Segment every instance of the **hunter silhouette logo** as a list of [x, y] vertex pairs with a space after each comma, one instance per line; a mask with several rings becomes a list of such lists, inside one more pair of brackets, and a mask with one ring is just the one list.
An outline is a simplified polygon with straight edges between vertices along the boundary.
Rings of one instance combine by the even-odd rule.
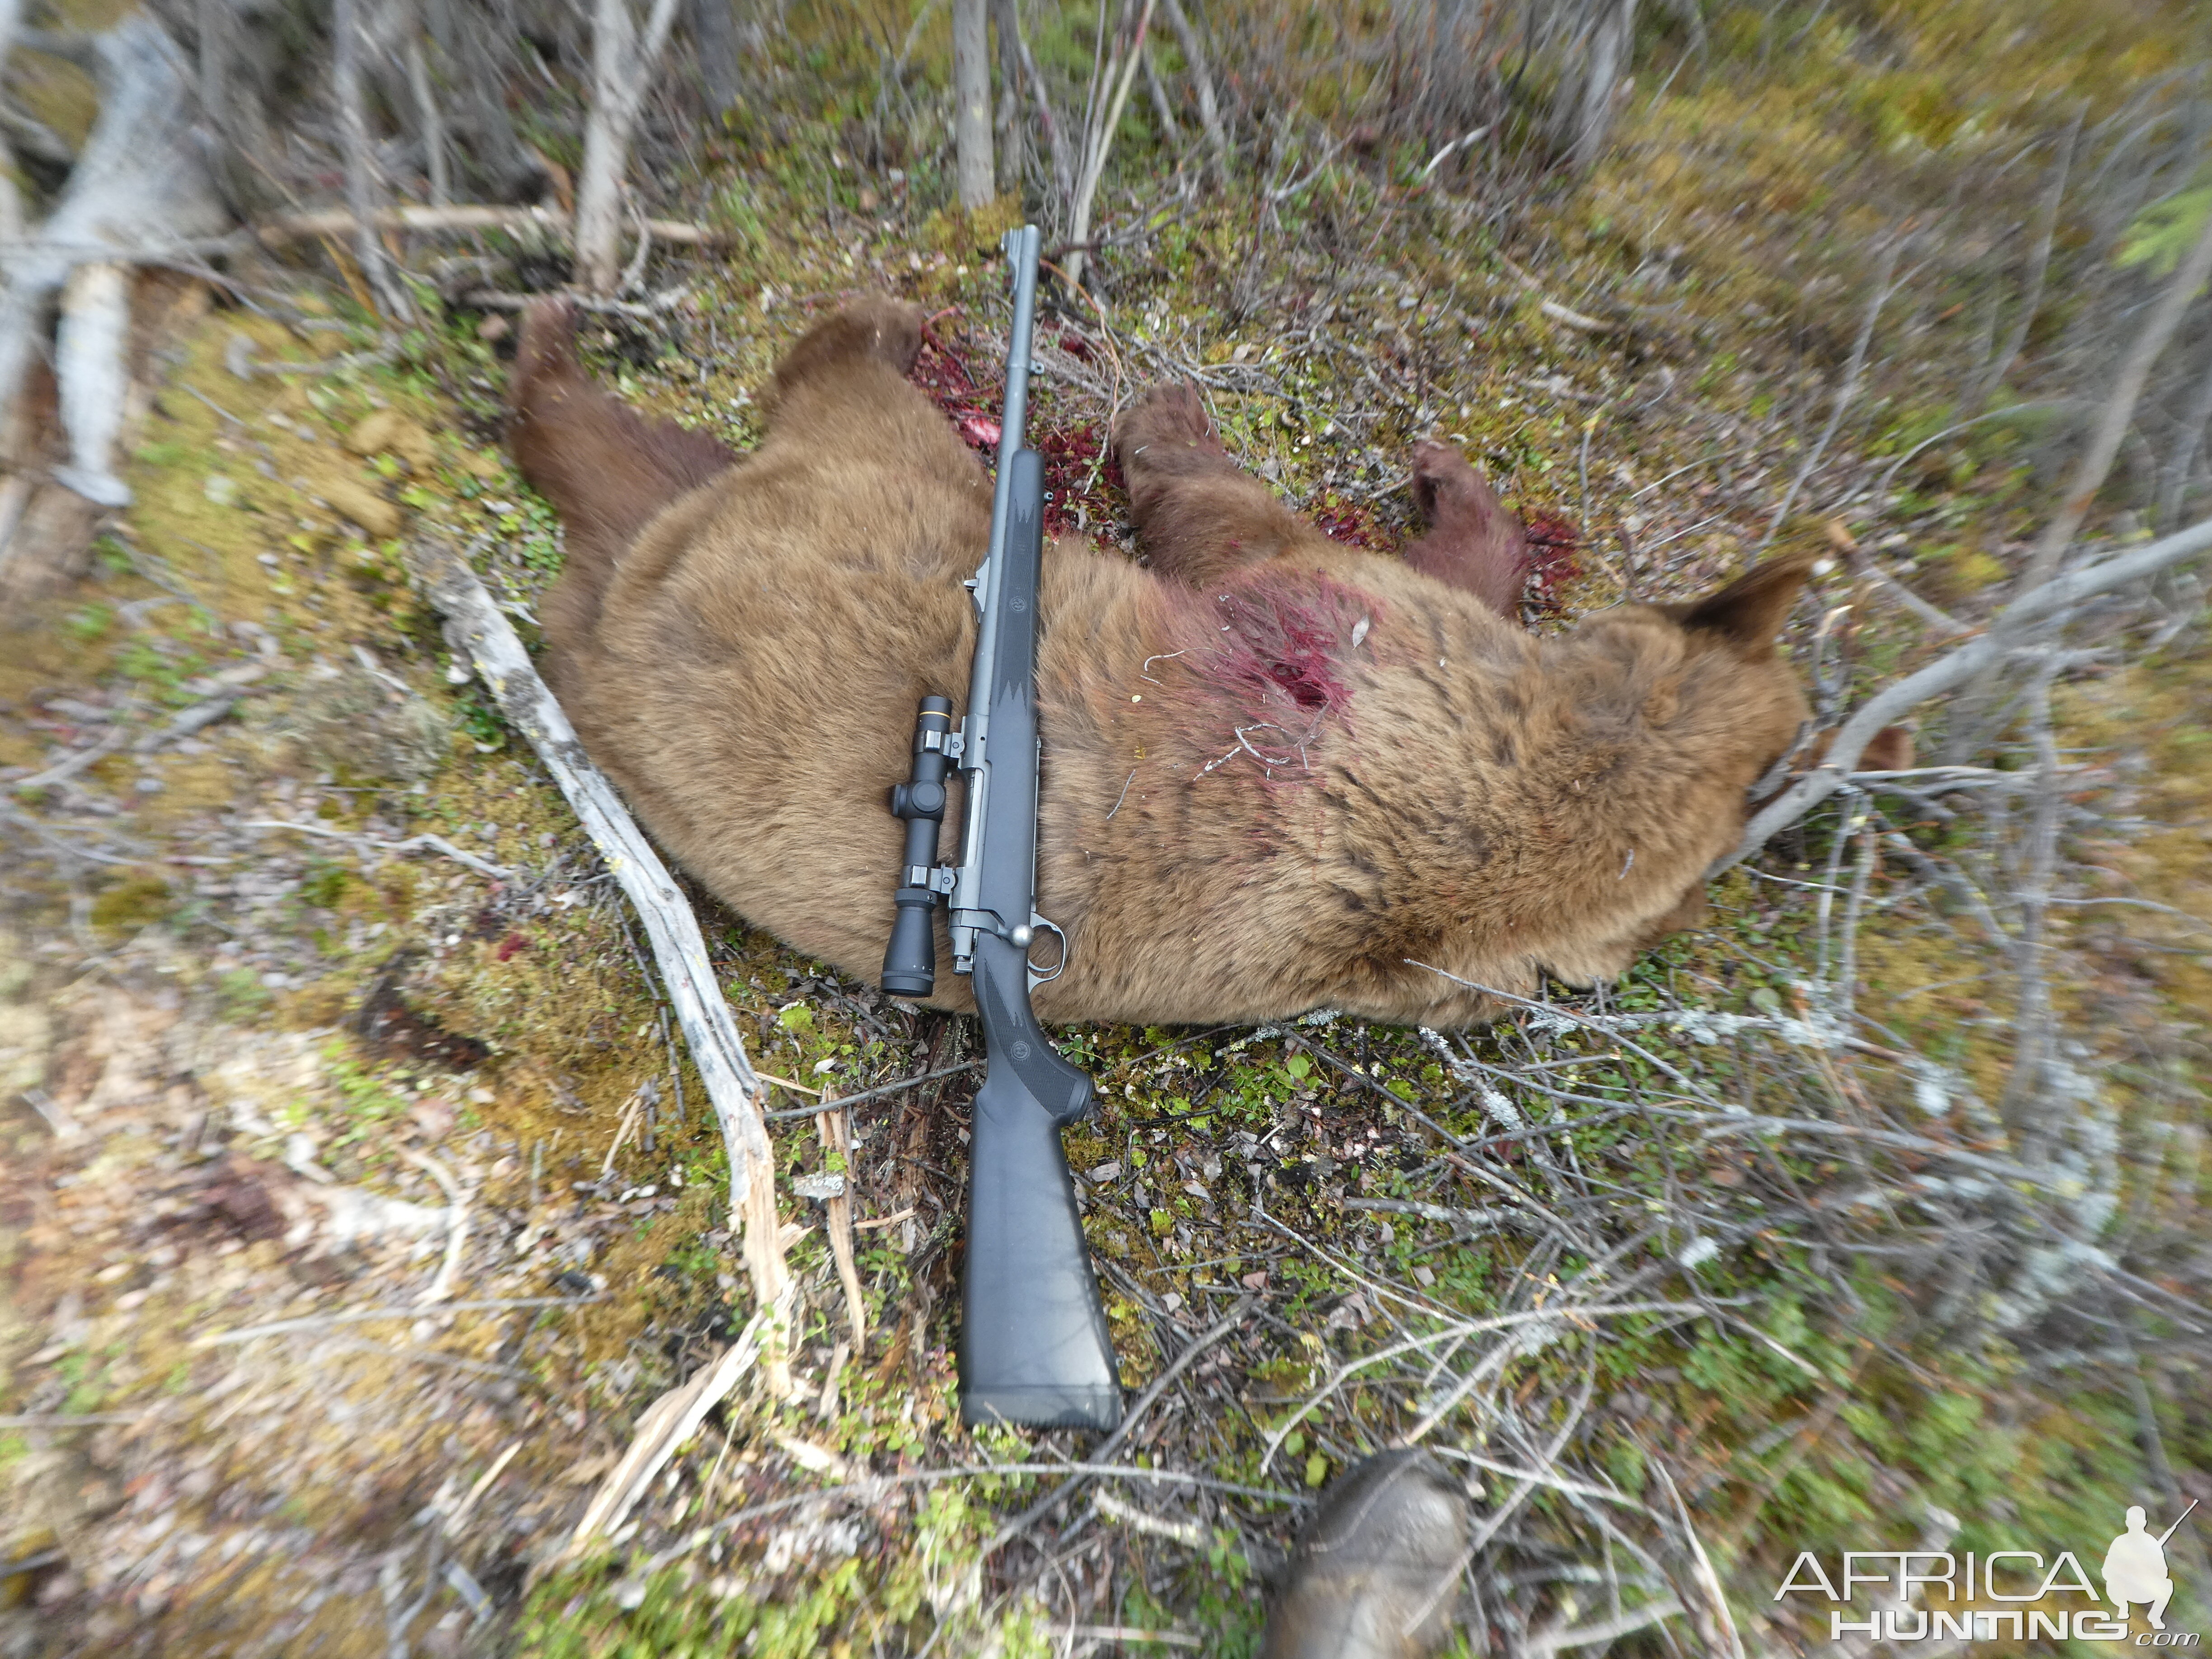
[[[2162, 1533], [2149, 1533], [2147, 1511], [2138, 1505], [2125, 1510], [2126, 1530], [2113, 1540], [2103, 1557], [2100, 1597], [2082, 1560], [2069, 1550], [2048, 1558], [2040, 1551], [2012, 1549], [1955, 1553], [1945, 1550], [1854, 1551], [1843, 1553], [1833, 1573], [1814, 1552], [1801, 1552], [1773, 1599], [1810, 1595], [1827, 1601], [1831, 1642], [1857, 1634], [1890, 1644], [2053, 1639], [2122, 1643], [2138, 1648], [2199, 1648], [2203, 1638], [2195, 1632], [2167, 1632], [2163, 1616], [2177, 1589], [2166, 1563], [2165, 1545], [2198, 1505], [2194, 1500]], [[2143, 1609], [2150, 1629], [2134, 1632], [2130, 1618], [2136, 1607]], [[1875, 1605], [1864, 1617], [1857, 1615], [1856, 1601], [1871, 1594]]]
[[2197, 1504], [2195, 1499], [2167, 1530], [2154, 1538], [2147, 1532], [2147, 1512], [2140, 1506], [2129, 1507], [2124, 1516], [2128, 1530], [2112, 1540], [2104, 1560], [2103, 1577], [2107, 1595], [2113, 1604], [2116, 1618], [2127, 1619], [2131, 1603], [2147, 1606], [2148, 1622], [2155, 1632], [2165, 1629], [2163, 1613], [2175, 1589], [2166, 1566], [2164, 1544]]

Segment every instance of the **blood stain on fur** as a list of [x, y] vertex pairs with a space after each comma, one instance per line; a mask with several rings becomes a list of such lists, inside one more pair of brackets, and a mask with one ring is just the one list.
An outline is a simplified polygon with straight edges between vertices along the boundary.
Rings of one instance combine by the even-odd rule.
[[1262, 694], [1258, 707], [1279, 711], [1279, 696], [1313, 716], [1342, 709], [1350, 696], [1341, 670], [1364, 619], [1370, 629], [1382, 607], [1376, 599], [1322, 576], [1255, 571], [1212, 597], [1211, 626], [1215, 636], [1212, 675], [1219, 684]]
[[1312, 523], [1333, 540], [1374, 551], [1387, 544], [1390, 539], [1379, 525], [1371, 508], [1363, 504], [1345, 501], [1332, 490], [1308, 507], [1307, 514]]
[[1559, 611], [1565, 586], [1582, 573], [1577, 554], [1582, 544], [1581, 532], [1571, 522], [1556, 514], [1538, 511], [1523, 514], [1524, 530], [1532, 562], [1523, 595], [1528, 603], [1548, 613]]

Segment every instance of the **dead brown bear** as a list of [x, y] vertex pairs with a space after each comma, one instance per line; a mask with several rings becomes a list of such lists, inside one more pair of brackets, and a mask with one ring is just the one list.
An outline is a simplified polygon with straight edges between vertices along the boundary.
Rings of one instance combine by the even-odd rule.
[[[1619, 975], [1641, 949], [1701, 918], [1704, 871], [1741, 833], [1747, 790], [1792, 744], [1808, 708], [1774, 640], [1808, 567], [1780, 559], [1691, 606], [1620, 605], [1554, 639], [1531, 636], [1510, 619], [1528, 563], [1519, 527], [1459, 455], [1432, 444], [1416, 453], [1417, 493], [1433, 526], [1401, 560], [1336, 544], [1293, 514], [1225, 455], [1188, 387], [1150, 392], [1119, 422], [1114, 436], [1152, 569], [1072, 538], [1047, 550], [1038, 685], [1043, 744], [1038, 908], [1066, 931], [1069, 965], [1034, 997], [1048, 1021], [1253, 1022], [1328, 1006], [1387, 1022], [1457, 1027], [1498, 1013], [1498, 1001], [1439, 975], [1526, 995], [1546, 973], [1577, 984]], [[890, 928], [902, 828], [884, 803], [906, 773], [917, 700], [935, 692], [963, 705], [975, 628], [963, 588], [988, 542], [990, 485], [946, 420], [905, 377], [921, 343], [918, 310], [880, 298], [858, 302], [809, 331], [779, 367], [767, 400], [769, 434], [750, 457], [619, 405], [577, 367], [572, 309], [543, 302], [527, 317], [512, 389], [514, 454], [567, 525], [567, 568], [544, 605], [548, 676], [585, 742], [663, 845], [744, 917], [858, 978], [876, 978]], [[969, 1008], [968, 982], [941, 972], [938, 1003]]]

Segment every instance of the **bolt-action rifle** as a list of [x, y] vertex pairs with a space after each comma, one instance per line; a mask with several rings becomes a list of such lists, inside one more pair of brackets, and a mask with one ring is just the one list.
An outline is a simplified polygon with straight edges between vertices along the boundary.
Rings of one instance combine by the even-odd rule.
[[[1005, 245], [1014, 279], [1014, 307], [988, 556], [969, 586], [979, 612], [967, 717], [954, 729], [949, 698], [925, 696], [918, 714], [911, 780], [894, 788], [890, 810], [907, 823], [903, 870], [881, 983], [894, 994], [925, 998], [934, 988], [936, 902], [945, 896], [955, 972], [971, 975], [987, 1051], [986, 1077], [974, 1104], [960, 1364], [963, 1421], [1112, 1429], [1122, 1413], [1117, 1369], [1082, 1229], [1060, 1132], [1094, 1103], [1092, 1079], [1060, 1056], [1035, 1020], [1030, 991], [1066, 966], [1066, 937], [1035, 910], [1039, 745], [1035, 689], [1043, 490], [1041, 458], [1024, 444], [1039, 238], [1032, 225], [1008, 234]], [[965, 807], [958, 865], [939, 865], [936, 842], [947, 803], [946, 781], [956, 764], [963, 777]], [[1042, 974], [1030, 963], [1030, 945], [1046, 931], [1058, 937], [1059, 962]]]

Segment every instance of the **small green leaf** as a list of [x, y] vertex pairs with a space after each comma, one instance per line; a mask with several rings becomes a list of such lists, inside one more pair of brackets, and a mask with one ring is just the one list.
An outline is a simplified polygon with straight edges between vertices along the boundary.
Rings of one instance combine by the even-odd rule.
[[1308, 1457], [1304, 1468], [1304, 1481], [1309, 1487], [1319, 1487], [1327, 1480], [1329, 1469], [1328, 1459], [1322, 1453], [1316, 1452]]
[[2123, 267], [2147, 265], [2148, 274], [2158, 278], [2171, 275], [2197, 241], [2212, 210], [2212, 185], [2205, 183], [2145, 208], [2124, 231], [2114, 263]]

